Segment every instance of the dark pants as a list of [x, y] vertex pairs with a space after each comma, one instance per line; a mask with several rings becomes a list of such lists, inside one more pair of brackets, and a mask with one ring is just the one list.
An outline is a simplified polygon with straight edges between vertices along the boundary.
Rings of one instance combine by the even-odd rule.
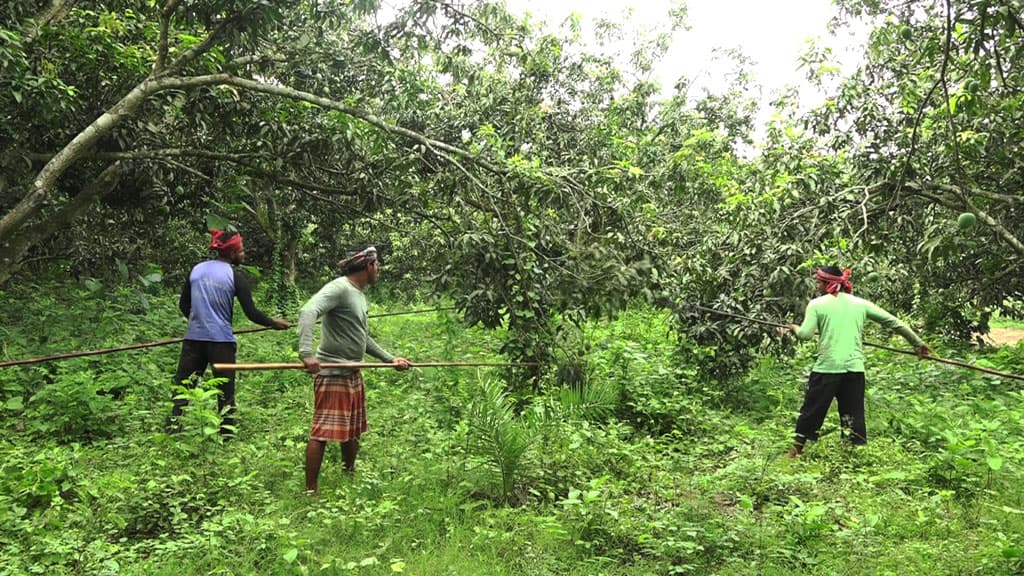
[[[190, 340], [184, 340], [173, 385], [184, 385], [191, 389], [203, 375], [210, 364], [217, 363], [236, 363], [236, 342], [214, 342]], [[214, 378], [226, 378], [227, 380], [219, 385], [218, 411], [224, 415], [220, 432], [224, 434], [230, 434], [231, 430], [225, 427], [235, 425], [234, 414], [236, 409], [235, 394], [235, 371], [213, 371]], [[173, 399], [172, 421], [181, 416], [184, 407], [188, 405], [188, 401], [183, 399]], [[225, 407], [229, 407], [227, 413], [224, 412]]]
[[795, 443], [802, 445], [807, 440], [815, 441], [834, 397], [837, 400], [840, 418], [840, 428], [845, 438], [852, 444], [865, 444], [867, 440], [864, 405], [865, 385], [865, 377], [863, 372], [851, 372], [835, 374], [827, 374], [811, 372], [804, 401], [796, 425]]

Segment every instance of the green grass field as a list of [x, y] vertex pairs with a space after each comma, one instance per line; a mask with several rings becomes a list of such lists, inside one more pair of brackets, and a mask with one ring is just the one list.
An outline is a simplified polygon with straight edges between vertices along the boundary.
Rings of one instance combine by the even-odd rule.
[[[568, 394], [547, 381], [544, 396], [503, 395], [502, 371], [495, 369], [367, 371], [370, 432], [365, 436], [355, 478], [342, 475], [338, 447], [328, 449], [318, 499], [303, 494], [303, 461], [312, 407], [311, 379], [301, 372], [247, 372], [239, 376], [240, 419], [237, 440], [223, 444], [216, 432], [213, 394], [199, 389], [183, 435], [163, 434], [177, 349], [172, 346], [1, 371], [4, 437], [0, 445], [0, 574], [93, 574], [586, 575], [709, 574], [732, 575], [1003, 575], [1024, 573], [1024, 396], [1019, 385], [909, 358], [871, 353], [868, 374], [869, 445], [855, 450], [841, 445], [834, 411], [819, 442], [799, 461], [784, 457], [812, 350], [805, 349], [794, 359], [763, 359], [742, 382], [700, 382], [691, 367], [676, 365], [663, 317], [641, 310], [588, 326], [587, 389]], [[58, 312], [52, 289], [45, 296], [5, 295], [4, 354], [9, 358], [172, 337], [184, 331], [170, 297], [151, 297], [143, 310], [130, 295], [80, 295], [81, 305]], [[505, 334], [465, 328], [451, 316], [435, 313], [371, 321], [379, 343], [414, 360], [501, 359], [496, 353]], [[239, 361], [294, 361], [295, 335], [290, 331], [241, 336]], [[1024, 349], [1016, 347], [975, 359], [1019, 374], [1024, 366]]]

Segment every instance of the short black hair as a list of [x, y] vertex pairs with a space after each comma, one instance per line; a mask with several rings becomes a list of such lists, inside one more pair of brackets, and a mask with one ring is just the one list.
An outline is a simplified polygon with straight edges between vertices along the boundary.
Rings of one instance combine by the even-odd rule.
[[348, 275], [362, 271], [368, 268], [371, 262], [375, 261], [375, 259], [372, 260], [368, 259], [359, 263], [355, 263], [347, 265], [341, 270], [344, 275]]
[[843, 276], [843, 271], [838, 266], [832, 265], [827, 266], [820, 266], [819, 269], [828, 274], [835, 276]]

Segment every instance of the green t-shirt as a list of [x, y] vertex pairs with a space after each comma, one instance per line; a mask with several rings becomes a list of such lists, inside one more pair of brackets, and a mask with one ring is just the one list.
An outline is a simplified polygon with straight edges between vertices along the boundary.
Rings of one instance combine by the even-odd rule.
[[802, 325], [796, 332], [796, 337], [805, 340], [812, 338], [816, 331], [819, 335], [818, 358], [813, 368], [814, 373], [827, 373], [864, 372], [863, 331], [865, 319], [869, 319], [899, 334], [915, 347], [923, 346], [924, 342], [901, 320], [871, 302], [846, 293], [835, 295], [824, 295], [813, 300], [808, 304]]
[[[362, 362], [365, 353], [389, 363], [395, 358], [382, 349], [368, 333], [368, 305], [362, 290], [350, 282], [347, 277], [340, 277], [324, 285], [299, 311], [299, 353], [301, 358], [313, 357], [312, 344], [315, 324], [322, 316], [321, 337], [315, 358], [324, 363]], [[345, 374], [353, 371], [344, 369], [324, 369], [323, 374]]]

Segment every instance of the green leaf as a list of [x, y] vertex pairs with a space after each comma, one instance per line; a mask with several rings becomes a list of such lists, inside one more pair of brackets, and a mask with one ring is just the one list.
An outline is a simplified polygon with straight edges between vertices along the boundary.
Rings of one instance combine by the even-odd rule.
[[207, 229], [213, 229], [231, 231], [236, 231], [236, 230], [229, 220], [221, 216], [211, 213], [206, 216]]
[[282, 557], [286, 562], [291, 563], [295, 561], [298, 555], [298, 548], [291, 548], [282, 555]]
[[5, 404], [5, 409], [13, 411], [20, 411], [24, 409], [24, 405], [23, 400], [19, 395], [15, 397], [9, 398]]
[[1001, 457], [997, 456], [991, 456], [986, 459], [986, 461], [990, 469], [994, 471], [997, 471], [1001, 469], [1003, 463]]

